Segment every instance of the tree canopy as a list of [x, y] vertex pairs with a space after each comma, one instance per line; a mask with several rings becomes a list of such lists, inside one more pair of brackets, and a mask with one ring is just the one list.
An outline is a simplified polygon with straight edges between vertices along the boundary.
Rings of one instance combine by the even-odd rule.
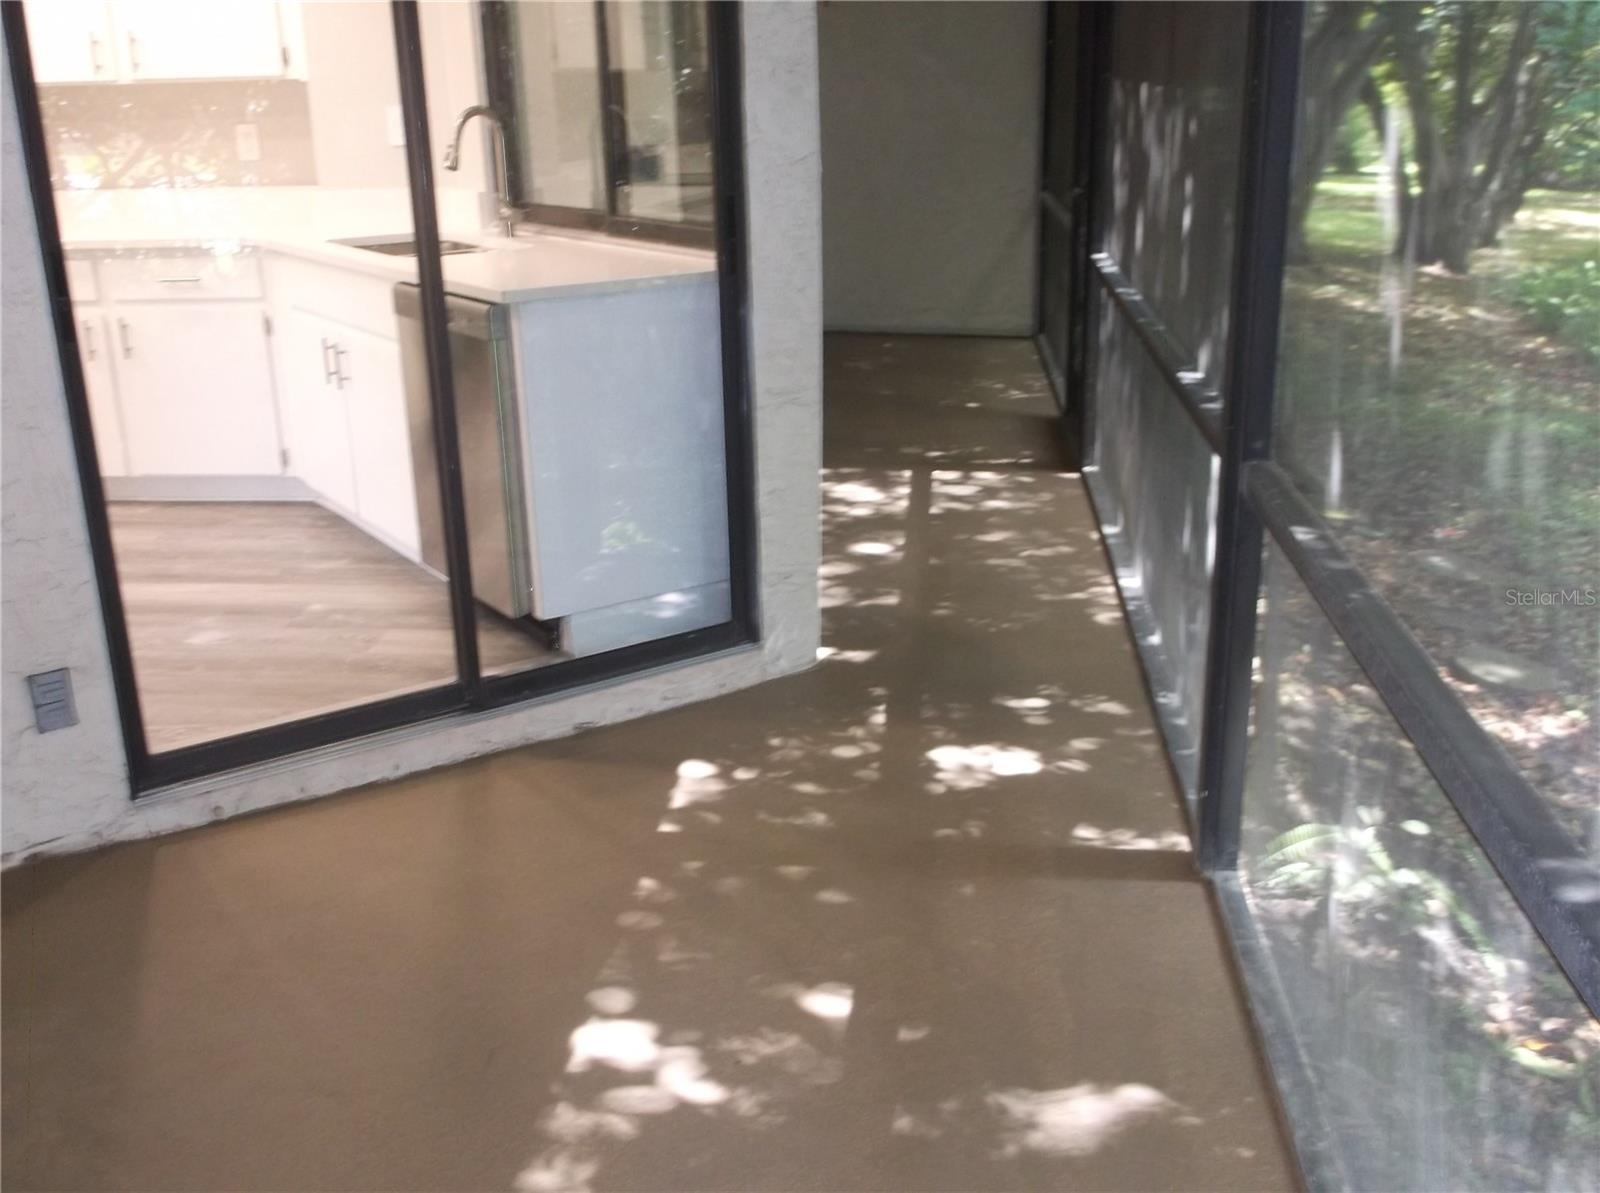
[[1317, 182], [1336, 154], [1345, 120], [1359, 100], [1373, 123], [1373, 144], [1391, 172], [1400, 215], [1395, 251], [1415, 263], [1467, 273], [1474, 249], [1494, 243], [1532, 185], [1594, 189], [1600, 175], [1600, 0], [1381, 0], [1355, 3], [1324, 2], [1313, 5], [1303, 60], [1303, 110], [1291, 205], [1291, 256], [1306, 257], [1305, 220]]

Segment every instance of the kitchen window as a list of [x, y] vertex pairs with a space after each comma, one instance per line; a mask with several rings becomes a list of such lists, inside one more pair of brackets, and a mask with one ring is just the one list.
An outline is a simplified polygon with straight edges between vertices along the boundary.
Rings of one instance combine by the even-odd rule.
[[527, 220], [708, 247], [712, 244], [713, 204], [708, 12], [705, 0], [595, 0], [593, 4], [522, 0], [489, 0], [481, 5], [489, 104], [508, 118], [509, 195]]

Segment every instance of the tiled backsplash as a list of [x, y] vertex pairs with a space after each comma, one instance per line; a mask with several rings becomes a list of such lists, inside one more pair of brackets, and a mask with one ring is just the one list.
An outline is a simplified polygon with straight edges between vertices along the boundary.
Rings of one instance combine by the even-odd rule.
[[231, 80], [225, 81], [41, 86], [40, 108], [50, 152], [52, 185], [57, 189], [307, 185], [316, 183], [306, 83], [292, 80]]

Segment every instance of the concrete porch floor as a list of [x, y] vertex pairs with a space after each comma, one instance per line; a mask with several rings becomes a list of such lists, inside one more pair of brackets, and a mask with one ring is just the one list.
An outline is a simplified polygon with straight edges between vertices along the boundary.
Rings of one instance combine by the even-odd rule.
[[4, 1185], [9, 1189], [711, 1190], [1289, 1189], [1296, 1185], [1217, 921], [1191, 865], [1183, 822], [1082, 486], [1064, 464], [1033, 347], [1021, 341], [846, 337], [828, 343], [823, 658], [812, 672], [674, 712], [272, 814], [11, 872], [4, 877]]

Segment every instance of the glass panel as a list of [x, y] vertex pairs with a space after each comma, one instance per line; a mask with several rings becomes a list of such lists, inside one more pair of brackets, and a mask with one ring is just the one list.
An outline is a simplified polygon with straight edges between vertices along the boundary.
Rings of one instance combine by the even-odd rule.
[[1121, 587], [1133, 611], [1135, 632], [1178, 774], [1191, 798], [1195, 792], [1198, 738], [1203, 702], [1218, 461], [1155, 370], [1145, 349], [1110, 303], [1102, 303], [1096, 361], [1096, 504]]
[[1223, 379], [1232, 267], [1233, 228], [1248, 5], [1153, 3], [1121, 5], [1114, 23], [1109, 120], [1109, 165], [1101, 185], [1106, 224], [1104, 245], [1214, 386]]
[[1105, 129], [1107, 145], [1095, 147], [1103, 164], [1096, 178], [1102, 227], [1100, 248], [1114, 257], [1125, 272], [1134, 264], [1147, 236], [1139, 222], [1149, 203], [1147, 197], [1156, 167], [1152, 161], [1146, 129], [1153, 119], [1146, 109], [1156, 98], [1165, 71], [1169, 34], [1166, 27], [1172, 6], [1162, 0], [1123, 6], [1114, 19]]
[[606, 207], [597, 24], [594, 4], [526, 2], [498, 5], [508, 19], [507, 40], [495, 63], [512, 72], [517, 97], [515, 127], [520, 201], [604, 211]]
[[[1592, 114], [1600, 67], [1592, 49], [1600, 21], [1593, 3], [1439, 7], [1423, 26], [1414, 6], [1395, 4], [1375, 14], [1392, 25], [1365, 93], [1340, 88], [1338, 48], [1367, 17], [1343, 4], [1314, 9], [1307, 36], [1305, 101], [1295, 179], [1293, 262], [1288, 269], [1275, 452], [1334, 526], [1346, 549], [1404, 618], [1483, 726], [1508, 750], [1578, 843], [1600, 856], [1600, 609], [1595, 568], [1600, 549], [1600, 141]], [[1475, 96], [1470, 128], [1460, 127], [1451, 95], [1462, 70]]]
[[[1076, 5], [1053, 0], [1049, 13], [1050, 43], [1046, 88], [1044, 189], [1055, 199], [1061, 213], [1075, 211], [1077, 94], [1079, 83], [1077, 64], [1079, 13]], [[1042, 214], [1040, 281], [1040, 330], [1049, 367], [1059, 398], [1064, 397], [1064, 374], [1067, 366], [1072, 237], [1070, 221], [1046, 207]]]
[[1070, 267], [1070, 238], [1068, 226], [1047, 209], [1043, 214], [1040, 274], [1040, 308], [1041, 328], [1048, 365], [1054, 382], [1060, 385], [1067, 360]]
[[1332, 1141], [1353, 1189], [1586, 1189], [1600, 1187], [1600, 1030], [1281, 553], [1269, 547], [1266, 558], [1253, 729], [1244, 810], [1241, 879], [1320, 1096]]
[[1047, 95], [1044, 188], [1070, 209], [1076, 178], [1075, 158], [1079, 43], [1079, 7], [1061, 0], [1052, 0], [1049, 6], [1050, 40], [1046, 86]]
[[[461, 128], [456, 168], [439, 173], [438, 217], [442, 235], [483, 249], [442, 260], [451, 324], [451, 350], [480, 655], [485, 674], [507, 674], [724, 623], [731, 618], [718, 261], [715, 252], [525, 227], [510, 241], [482, 219], [495, 206], [494, 140], [501, 118], [512, 128], [538, 128], [537, 113], [523, 108], [472, 117]], [[420, 5], [429, 107], [447, 153], [460, 117], [481, 100], [472, 6], [442, 0]], [[646, 117], [644, 85], [634, 88], [634, 111], [648, 127], [696, 127], [709, 139], [709, 89], [702, 80], [657, 93], [662, 109]], [[525, 56], [520, 105], [559, 86]], [[548, 4], [519, 2], [511, 29], [532, 29]], [[448, 571], [440, 535], [437, 544], [424, 525], [424, 555], [436, 570]], [[494, 64], [510, 52], [489, 24], [481, 61]], [[652, 5], [647, 28], [658, 31], [680, 5]], [[420, 338], [403, 331], [402, 342], [418, 345], [406, 369], [421, 374]]]
[[1172, 87], [1178, 103], [1168, 109], [1169, 147], [1160, 155], [1168, 173], [1165, 219], [1155, 238], [1171, 246], [1161, 259], [1162, 279], [1155, 304], [1207, 378], [1219, 387], [1224, 377], [1230, 309], [1238, 168], [1250, 10], [1246, 4], [1173, 4]]
[[402, 251], [413, 236], [404, 152], [398, 142], [396, 61], [389, 4], [281, 5], [264, 0], [28, 4], [30, 38], [95, 437], [149, 745], [157, 752], [451, 682], [457, 675], [446, 584], [422, 562], [412, 434], [402, 377], [393, 288], [415, 280], [416, 261]]
[[605, 9], [614, 95], [617, 213], [657, 221], [710, 225], [713, 215], [710, 72], [705, 3], [692, 0], [606, 0]]

